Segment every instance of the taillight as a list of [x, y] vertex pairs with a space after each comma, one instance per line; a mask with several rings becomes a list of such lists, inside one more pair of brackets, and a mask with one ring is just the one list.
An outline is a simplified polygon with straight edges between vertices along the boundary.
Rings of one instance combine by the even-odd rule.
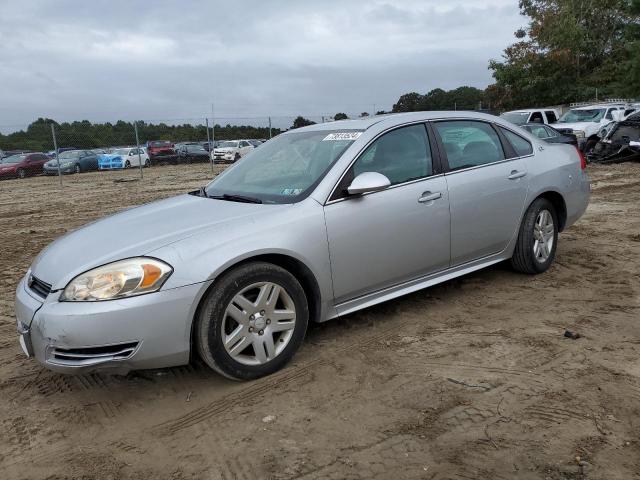
[[581, 170], [585, 170], [587, 165], [586, 159], [583, 152], [577, 147], [576, 148], [576, 149], [580, 158], [581, 168]]

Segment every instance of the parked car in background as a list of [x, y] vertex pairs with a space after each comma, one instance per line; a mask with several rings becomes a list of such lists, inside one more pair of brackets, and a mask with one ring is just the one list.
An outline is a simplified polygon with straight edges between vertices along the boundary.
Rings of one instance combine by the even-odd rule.
[[262, 144], [263, 142], [259, 140], [253, 139], [248, 139], [250, 140], [246, 140], [255, 148], [256, 148]]
[[640, 113], [633, 113], [620, 122], [614, 122], [605, 137], [599, 142], [596, 145], [588, 155], [589, 162], [613, 163], [617, 163], [631, 160], [640, 161]]
[[603, 128], [615, 120], [619, 120], [624, 114], [625, 108], [625, 104], [599, 104], [576, 107], [566, 112], [558, 121], [554, 127], [560, 132], [564, 134], [574, 134], [578, 140], [579, 147], [586, 153], [590, 153], [593, 148], [601, 139], [600, 135], [604, 134]]
[[215, 148], [213, 153], [215, 161], [232, 162], [236, 161], [254, 149], [254, 146], [246, 140], [233, 140], [229, 141], [223, 141]]
[[139, 167], [141, 163], [146, 167], [150, 166], [150, 160], [144, 148], [130, 147], [124, 147], [112, 151], [112, 152], [99, 155], [98, 160], [98, 169], [101, 170], [126, 169], [132, 167]]
[[[75, 173], [79, 173], [98, 170], [98, 155], [91, 150], [70, 150], [58, 154], [58, 159], [60, 162], [60, 172], [66, 174]], [[44, 164], [43, 173], [46, 175], [58, 175], [58, 169], [57, 160], [54, 158]]]
[[550, 126], [536, 123], [522, 125], [521, 128], [541, 139], [549, 143], [560, 143], [573, 145], [577, 147], [578, 145], [577, 138], [572, 134], [563, 134]]
[[[62, 153], [66, 151], [77, 150], [77, 148], [75, 147], [59, 147], [58, 150], [58, 154]], [[51, 150], [46, 153], [49, 158], [55, 158], [55, 154], [56, 152], [55, 150]]]
[[146, 146], [148, 155], [152, 158], [161, 156], [174, 155], [175, 151], [174, 146], [172, 142], [163, 140], [157, 141], [151, 141], [147, 142]]
[[548, 124], [552, 124], [558, 121], [559, 113], [556, 109], [528, 109], [526, 110], [519, 110], [506, 112], [500, 115], [500, 117], [516, 125], [520, 126], [529, 123]]
[[183, 145], [177, 149], [178, 159], [180, 163], [205, 162], [209, 162], [211, 157], [209, 153], [202, 145], [198, 144], [186, 144], [188, 145]]
[[319, 124], [284, 132], [196, 191], [117, 213], [66, 234], [39, 254], [17, 287], [15, 304], [18, 330], [24, 351], [50, 369], [69, 374], [104, 369], [123, 373], [133, 369], [166, 367], [187, 363], [197, 354], [209, 367], [228, 377], [247, 380], [269, 375], [285, 366], [302, 344], [309, 322], [324, 322], [510, 259], [513, 269], [530, 275], [548, 271], [554, 260], [560, 232], [577, 221], [587, 208], [591, 188], [583, 159], [576, 147], [548, 144], [496, 116], [459, 112], [418, 112]]
[[34, 153], [17, 154], [5, 157], [0, 161], [0, 178], [24, 178], [28, 176], [41, 174], [43, 170], [43, 165], [50, 159], [43, 153], [38, 152]]

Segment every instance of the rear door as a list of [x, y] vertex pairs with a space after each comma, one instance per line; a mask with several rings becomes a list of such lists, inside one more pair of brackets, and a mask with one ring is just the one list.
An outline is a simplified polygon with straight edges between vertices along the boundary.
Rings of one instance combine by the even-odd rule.
[[[451, 262], [453, 267], [503, 251], [518, 228], [527, 192], [527, 167], [525, 157], [534, 154], [530, 143], [510, 130], [495, 127], [492, 123], [478, 120], [450, 120], [433, 122], [440, 148], [446, 159], [446, 174], [451, 214]], [[510, 140], [519, 144], [518, 153], [507, 139], [508, 134]]]

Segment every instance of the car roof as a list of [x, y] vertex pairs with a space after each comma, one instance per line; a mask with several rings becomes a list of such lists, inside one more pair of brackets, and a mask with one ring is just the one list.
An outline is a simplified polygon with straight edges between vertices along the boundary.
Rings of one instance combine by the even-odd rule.
[[524, 109], [508, 111], [503, 113], [527, 113], [535, 111], [556, 111], [556, 109], [554, 108], [549, 107], [546, 107], [542, 108], [538, 108]]
[[387, 114], [355, 119], [336, 121], [312, 125], [291, 130], [284, 133], [295, 132], [328, 131], [343, 130], [366, 130], [371, 127], [378, 124], [391, 127], [397, 125], [414, 121], [424, 121], [440, 119], [459, 119], [464, 118], [491, 121], [496, 121], [498, 117], [488, 114], [472, 111], [467, 111], [459, 110], [457, 111], [427, 111]]
[[588, 110], [596, 108], [620, 107], [624, 107], [624, 104], [620, 103], [621, 104], [613, 103], [611, 104], [596, 104], [590, 105], [571, 108], [571, 110]]

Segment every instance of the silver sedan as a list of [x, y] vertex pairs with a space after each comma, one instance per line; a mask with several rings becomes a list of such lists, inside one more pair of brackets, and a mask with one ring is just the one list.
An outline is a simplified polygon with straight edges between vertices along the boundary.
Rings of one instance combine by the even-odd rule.
[[572, 146], [548, 144], [500, 118], [476, 113], [421, 112], [328, 123], [289, 131], [257, 148], [200, 190], [119, 213], [74, 231], [52, 243], [35, 260], [16, 291], [17, 326], [24, 351], [52, 370], [71, 373], [107, 369], [118, 371], [181, 365], [197, 354], [208, 366], [233, 379], [254, 379], [283, 368], [301, 345], [309, 322], [323, 322], [509, 259], [515, 270], [532, 275], [546, 271], [554, 260], [559, 233], [578, 220], [587, 207], [590, 189], [583, 156]]

